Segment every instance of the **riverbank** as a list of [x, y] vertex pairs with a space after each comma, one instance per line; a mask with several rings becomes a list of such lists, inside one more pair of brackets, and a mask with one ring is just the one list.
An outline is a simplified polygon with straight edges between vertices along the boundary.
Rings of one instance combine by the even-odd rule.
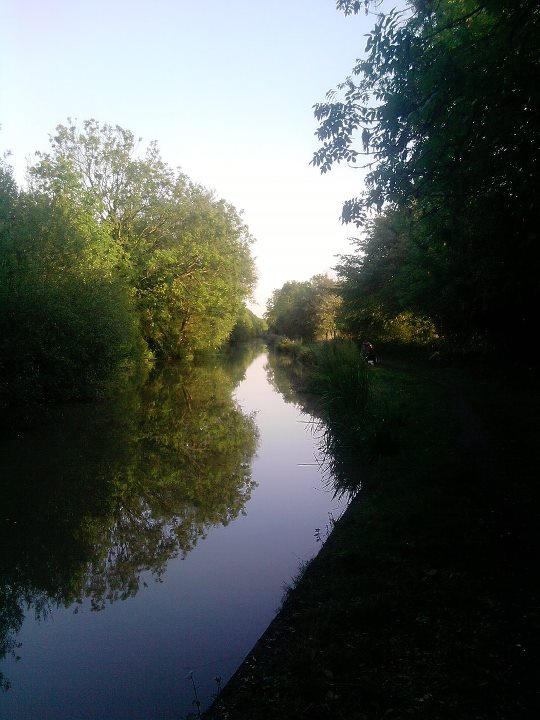
[[536, 584], [538, 488], [535, 480], [538, 463], [536, 381], [524, 371], [505, 375], [472, 366], [435, 367], [418, 359], [383, 359], [382, 365], [373, 369], [370, 382], [379, 407], [394, 420], [396, 442], [391, 451], [355, 462], [347, 444], [334, 443], [333, 470], [358, 473], [363, 485], [321, 550], [288, 593], [281, 611], [205, 716], [208, 720], [275, 718], [486, 718], [524, 718], [536, 716], [539, 702], [535, 684], [538, 593]]

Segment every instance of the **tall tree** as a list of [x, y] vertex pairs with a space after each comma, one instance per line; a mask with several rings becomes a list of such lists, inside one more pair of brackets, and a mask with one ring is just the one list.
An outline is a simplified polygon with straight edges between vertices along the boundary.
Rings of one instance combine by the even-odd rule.
[[107, 227], [123, 251], [135, 290], [144, 335], [152, 350], [162, 355], [184, 354], [198, 348], [218, 346], [229, 336], [244, 300], [251, 292], [255, 279], [254, 265], [250, 252], [252, 237], [235, 208], [167, 166], [162, 159], [156, 144], [152, 142], [143, 152], [132, 133], [120, 127], [89, 120], [79, 127], [73, 123], [58, 126], [51, 140], [51, 151], [41, 155], [30, 172], [35, 190], [75, 206], [85, 208]]
[[[375, 211], [398, 209], [410, 222], [411, 264], [416, 268], [408, 288], [412, 300], [436, 319], [442, 332], [463, 342], [504, 343], [504, 338], [532, 332], [538, 295], [538, 230], [530, 190], [537, 183], [540, 140], [540, 75], [537, 49], [540, 37], [540, 8], [535, 1], [521, 0], [416, 0], [405, 10], [380, 13], [366, 44], [366, 55], [354, 65], [352, 76], [315, 109], [321, 144], [312, 161], [325, 172], [338, 162], [367, 166], [366, 192], [344, 204], [343, 221], [364, 225]], [[340, 0], [337, 5], [348, 14], [361, 11], [363, 3]]]

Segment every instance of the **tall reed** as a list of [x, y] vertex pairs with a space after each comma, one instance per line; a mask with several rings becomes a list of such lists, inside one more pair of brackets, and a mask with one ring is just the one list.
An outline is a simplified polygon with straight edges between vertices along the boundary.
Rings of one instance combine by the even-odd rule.
[[344, 423], [349, 419], [355, 424], [363, 416], [367, 409], [371, 394], [369, 368], [356, 344], [349, 341], [336, 340], [313, 345], [311, 349], [313, 360], [310, 376], [310, 390], [319, 395], [323, 406], [333, 421], [339, 417]]

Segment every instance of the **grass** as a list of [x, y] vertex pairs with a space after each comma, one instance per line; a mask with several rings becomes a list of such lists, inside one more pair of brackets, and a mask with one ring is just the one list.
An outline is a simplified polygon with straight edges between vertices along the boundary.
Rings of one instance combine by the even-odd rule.
[[371, 395], [369, 368], [356, 344], [352, 342], [340, 341], [334, 341], [314, 345], [311, 350], [312, 357], [309, 384], [309, 389], [320, 398], [324, 408], [331, 416], [336, 418], [346, 416], [358, 423], [364, 418]]
[[365, 484], [359, 473], [360, 468], [377, 460], [398, 453], [401, 442], [401, 431], [405, 421], [403, 407], [394, 401], [400, 390], [394, 387], [389, 375], [385, 382], [378, 383], [379, 369], [375, 370], [367, 363], [356, 343], [343, 340], [335, 340], [304, 345], [296, 341], [280, 342], [277, 347], [281, 353], [298, 360], [294, 369], [294, 381], [297, 389], [310, 393], [313, 400], [310, 409], [314, 415], [321, 419], [322, 450], [337, 493], [347, 492], [353, 494]]
[[[350, 438], [338, 438], [338, 423], [326, 433], [334, 438], [332, 463], [342, 472], [335, 479], [361, 489], [319, 553], [302, 574], [277, 617], [206, 717], [218, 720], [292, 718], [360, 720], [410, 718], [417, 720], [508, 720], [538, 717], [539, 704], [535, 673], [538, 666], [537, 512], [538, 506], [537, 382], [532, 374], [508, 375], [479, 366], [434, 366], [417, 358], [395, 359], [369, 371], [370, 398], [362, 416], [379, 422], [377, 432], [358, 437], [356, 456]], [[365, 449], [386, 423], [395, 424], [388, 436], [396, 438], [393, 451], [388, 453], [388, 438], [381, 440], [383, 452], [368, 459]]]

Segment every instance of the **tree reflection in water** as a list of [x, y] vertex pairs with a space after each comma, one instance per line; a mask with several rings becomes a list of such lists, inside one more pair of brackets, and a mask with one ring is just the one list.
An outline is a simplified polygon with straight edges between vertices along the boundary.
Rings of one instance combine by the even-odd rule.
[[[5, 440], [1, 449], [0, 530], [0, 657], [17, 651], [16, 635], [28, 609], [41, 619], [54, 607], [83, 603], [87, 598], [93, 610], [103, 609], [107, 603], [131, 597], [139, 590], [141, 573], [149, 571], [159, 580], [171, 558], [188, 553], [213, 525], [226, 524], [242, 512], [253, 488], [250, 465], [258, 442], [254, 419], [242, 413], [231, 394], [257, 350], [252, 347], [194, 367], [168, 367], [155, 374], [141, 390], [128, 390], [111, 407], [67, 407], [55, 423]], [[5, 688], [9, 681], [0, 678]]]
[[339, 432], [326, 420], [324, 408], [319, 397], [306, 391], [300, 393], [299, 388], [307, 390], [309, 386], [309, 374], [302, 365], [285, 354], [269, 352], [267, 364], [265, 368], [268, 380], [272, 387], [281, 394], [285, 402], [294, 404], [312, 418], [311, 429], [317, 440], [318, 446], [317, 460], [319, 464], [328, 488], [338, 497], [346, 497], [350, 499], [362, 485], [365, 475], [364, 468], [356, 445], [346, 433]]

